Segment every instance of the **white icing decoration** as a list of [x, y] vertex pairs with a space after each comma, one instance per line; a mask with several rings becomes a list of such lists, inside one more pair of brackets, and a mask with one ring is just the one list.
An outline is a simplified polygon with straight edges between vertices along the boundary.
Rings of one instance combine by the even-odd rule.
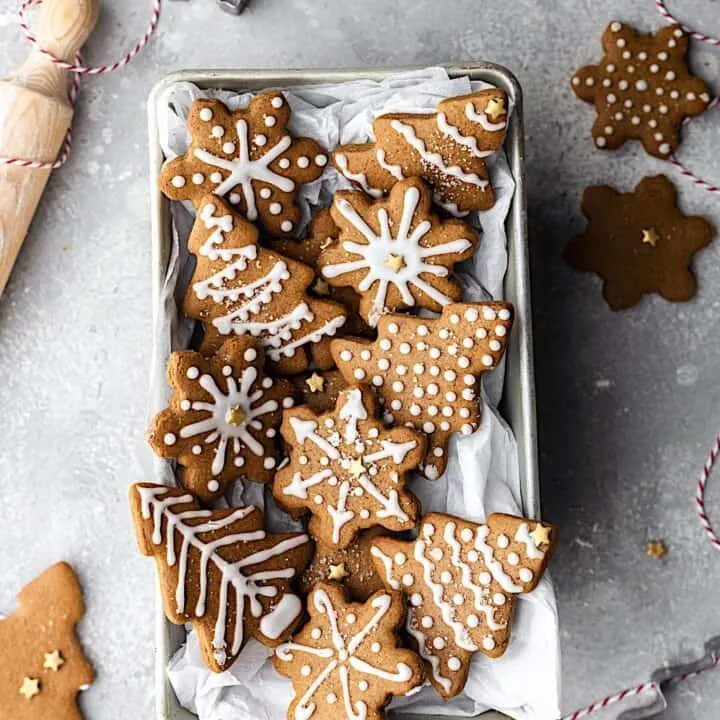
[[475, 173], [466, 173], [458, 165], [448, 166], [440, 154], [434, 152], [428, 151], [424, 142], [421, 138], [418, 138], [413, 127], [398, 120], [392, 120], [390, 124], [392, 129], [399, 133], [412, 148], [416, 150], [424, 162], [434, 167], [442, 173], [457, 179], [461, 182], [474, 185], [483, 190], [489, 185], [489, 181], [481, 178]]
[[392, 164], [386, 162], [386, 152], [381, 148], [376, 149], [376, 158], [379, 165], [385, 170], [393, 176], [396, 180], [401, 181], [406, 179], [401, 166]]
[[437, 121], [438, 127], [442, 133], [460, 145], [468, 149], [471, 154], [475, 157], [482, 159], [491, 155], [495, 151], [491, 150], [481, 151], [478, 147], [477, 142], [477, 138], [473, 136], [463, 136], [460, 132], [457, 127], [448, 122], [445, 114], [440, 111], [437, 115]]
[[495, 123], [489, 121], [487, 116], [484, 112], [477, 113], [473, 105], [470, 101], [465, 108], [465, 115], [469, 120], [478, 124], [485, 130], [489, 132], [496, 132], [502, 130], [506, 127], [506, 121], [502, 121]]
[[486, 566], [494, 578], [506, 593], [521, 593], [523, 589], [513, 582], [512, 578], [505, 572], [500, 562], [494, 556], [493, 548], [485, 542], [489, 534], [489, 528], [485, 525], [481, 525], [476, 532], [474, 547], [482, 554]]
[[[226, 658], [226, 622], [229, 603], [229, 589], [234, 591], [236, 619], [243, 619], [247, 601], [252, 617], [261, 617], [261, 632], [273, 633], [267, 636], [276, 640], [302, 612], [302, 604], [296, 596], [289, 592], [284, 595], [269, 614], [263, 617], [263, 607], [258, 597], [276, 598], [278, 587], [262, 584], [272, 580], [292, 578], [296, 573], [292, 567], [273, 570], [259, 570], [249, 575], [243, 574], [242, 570], [280, 556], [308, 542], [310, 538], [304, 534], [282, 540], [270, 547], [252, 553], [233, 563], [226, 561], [217, 552], [219, 548], [235, 544], [266, 540], [267, 535], [263, 530], [235, 533], [207, 542], [198, 537], [202, 533], [212, 532], [229, 526], [257, 511], [253, 506], [238, 508], [222, 519], [212, 520], [212, 512], [205, 510], [188, 510], [178, 513], [172, 508], [194, 501], [191, 495], [159, 497], [167, 492], [167, 488], [137, 486], [141, 501], [141, 515], [144, 520], [153, 519], [152, 543], [159, 546], [163, 540], [163, 519], [165, 519], [165, 535], [167, 547], [166, 562], [169, 567], [179, 566], [175, 594], [178, 615], [187, 613], [185, 591], [187, 581], [188, 557], [190, 546], [200, 553], [199, 570], [199, 593], [195, 607], [191, 612], [196, 617], [204, 617], [207, 610], [207, 601], [217, 597], [218, 616], [215, 624], [212, 645], [219, 658]], [[244, 621], [236, 622], [230, 652], [234, 656], [239, 652], [244, 640]], [[208, 593], [209, 564], [213, 564], [220, 574], [220, 582], [217, 595]], [[187, 524], [185, 520], [203, 518], [209, 521], [199, 524]], [[178, 554], [175, 547], [176, 533], [182, 538]]]
[[[327, 617], [330, 630], [331, 642], [327, 647], [317, 648], [295, 642], [284, 643], [276, 649], [276, 655], [282, 662], [292, 662], [296, 653], [305, 653], [328, 661], [326, 666], [320, 671], [296, 705], [294, 713], [294, 720], [308, 720], [316, 711], [316, 704], [313, 699], [327, 678], [336, 671], [342, 688], [345, 717], [349, 720], [364, 720], [367, 716], [367, 705], [362, 701], [352, 702], [349, 677], [351, 670], [366, 676], [396, 683], [406, 683], [413, 678], [412, 668], [403, 662], [396, 663], [395, 672], [389, 672], [357, 657], [356, 653], [377, 628], [389, 610], [392, 602], [390, 595], [380, 595], [373, 599], [371, 605], [376, 611], [363, 628], [346, 639], [344, 635], [340, 632], [338, 614], [327, 593], [321, 589], [313, 591], [312, 600], [316, 609]], [[369, 682], [365, 680], [369, 688]]]
[[413, 623], [413, 610], [409, 611], [406, 626], [406, 631], [413, 637], [417, 643], [420, 656], [430, 664], [434, 680], [443, 688], [446, 693], [450, 692], [452, 685], [451, 681], [443, 676], [440, 671], [440, 663], [439, 659], [426, 645], [426, 638], [425, 634], [421, 632], [418, 625]]
[[545, 554], [537, 546], [534, 539], [529, 532], [529, 528], [527, 523], [522, 523], [518, 528], [515, 537], [516, 541], [521, 542], [525, 545], [528, 558], [535, 560], [543, 559]]
[[[288, 134], [284, 136], [262, 156], [255, 160], [250, 160], [247, 123], [243, 118], [236, 122], [238, 142], [237, 154], [234, 159], [222, 158], [200, 148], [194, 149], [194, 156], [204, 163], [228, 172], [228, 176], [214, 191], [215, 195], [223, 196], [240, 184], [247, 208], [246, 213], [249, 220], [254, 221], [258, 217], [254, 190], [251, 182], [256, 181], [273, 185], [283, 192], [291, 192], [296, 188], [293, 179], [282, 176], [269, 169], [269, 165], [291, 146], [292, 140]], [[222, 150], [227, 154], [234, 154], [236, 150], [234, 143], [225, 143]]]
[[391, 588], [396, 590], [400, 589], [400, 583], [392, 577], [392, 570], [393, 562], [392, 558], [383, 553], [379, 548], [372, 546], [371, 549], [371, 555], [381, 560], [385, 569], [386, 577], [386, 581]]
[[357, 173], [351, 172], [348, 165], [347, 158], [343, 153], [335, 153], [335, 161], [341, 173], [348, 179], [358, 184], [364, 191], [368, 195], [376, 199], [382, 196], [382, 190], [370, 186], [368, 182], [367, 177], [364, 173]]
[[[409, 306], [415, 306], [415, 299], [407, 286], [413, 286], [442, 306], [452, 303], [452, 299], [436, 289], [419, 276], [424, 272], [443, 278], [450, 273], [443, 265], [424, 263], [425, 258], [454, 253], [461, 253], [471, 247], [471, 242], [463, 237], [450, 242], [428, 247], [421, 245], [421, 240], [431, 231], [431, 223], [426, 220], [418, 223], [411, 234], [410, 230], [420, 199], [419, 189], [410, 186], [404, 193], [402, 216], [394, 238], [386, 208], [378, 208], [377, 215], [381, 230], [379, 235], [368, 225], [347, 199], [343, 198], [336, 202], [337, 209], [366, 240], [366, 244], [346, 240], [341, 244], [344, 250], [361, 258], [357, 260], [323, 266], [322, 273], [326, 278], [333, 278], [359, 270], [368, 270], [358, 286], [359, 292], [367, 292], [377, 281], [377, 285], [369, 317], [370, 325], [375, 326], [379, 317], [387, 312], [385, 307], [388, 285], [394, 285], [398, 290], [404, 303]], [[387, 266], [387, 259], [390, 254], [402, 257], [404, 264], [397, 272]]]

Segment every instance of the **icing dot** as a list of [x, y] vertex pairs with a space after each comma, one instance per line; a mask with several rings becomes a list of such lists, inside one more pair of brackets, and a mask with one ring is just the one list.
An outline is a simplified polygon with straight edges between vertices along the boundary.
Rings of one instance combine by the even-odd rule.
[[647, 53], [644, 51], [640, 51], [637, 56], [639, 60], [643, 61], [647, 60]]
[[352, 360], [353, 355], [351, 351], [347, 350], [343, 350], [342, 352], [341, 350], [340, 356], [341, 360], [345, 362], [350, 362], [348, 361]]
[[460, 660], [455, 656], [453, 656], [448, 659], [448, 669], [454, 672], [460, 670], [462, 664]]
[[514, 566], [518, 565], [519, 561], [519, 557], [517, 553], [513, 552], [509, 552], [507, 556], [507, 560], [510, 565]]
[[235, 205], [240, 203], [241, 197], [238, 193], [231, 193], [229, 197], [230, 203]]
[[450, 316], [450, 320], [452, 324], [457, 324], [460, 322], [460, 318], [457, 314], [453, 314]]
[[274, 116], [270, 115], [266, 115], [264, 118], [264, 124], [268, 127], [272, 127], [276, 125], [276, 119]]
[[491, 340], [489, 343], [489, 348], [493, 351], [499, 351], [502, 347], [499, 341], [495, 340]]
[[326, 701], [327, 703], [332, 705], [333, 704], [337, 701], [337, 696], [333, 693], [329, 693], [326, 697]]
[[402, 392], [404, 389], [404, 383], [400, 381], [394, 381], [392, 385], [392, 387], [393, 391], [398, 392]]
[[216, 480], [212, 480], [208, 482], [207, 486], [209, 491], [212, 492], [216, 492], [219, 490], [220, 486], [219, 482]]
[[453, 597], [453, 603], [458, 606], [463, 604], [464, 602], [464, 596], [460, 593], [456, 593]]
[[193, 366], [192, 366], [188, 368], [186, 372], [186, 376], [190, 379], [194, 379], [198, 378], [200, 373], [198, 368]]
[[400, 409], [401, 409], [402, 405], [401, 401], [397, 399], [393, 399], [391, 402], [391, 409], [396, 411]]
[[282, 211], [282, 204], [280, 203], [271, 203], [269, 207], [269, 212], [273, 215], [279, 215]]
[[470, 550], [468, 553], [468, 560], [473, 563], [477, 562], [479, 558], [478, 552], [474, 550]]
[[270, 469], [274, 468], [276, 464], [276, 460], [274, 458], [270, 457], [266, 457], [263, 462], [263, 465], [265, 469]]
[[401, 354], [405, 355], [409, 354], [411, 350], [411, 346], [408, 343], [404, 342], [399, 345], [399, 350]]
[[308, 665], [303, 665], [300, 670], [301, 675], [304, 677], [310, 676], [311, 672], [311, 667]]
[[368, 682], [365, 680], [360, 680], [358, 683], [358, 687], [360, 691], [364, 691], [363, 692], [368, 690], [369, 686]]
[[657, 122], [655, 119], [651, 118], [652, 119], [648, 120], [648, 126], [652, 128], [658, 127], [657, 126]]
[[469, 614], [466, 620], [467, 625], [471, 628], [476, 628], [479, 624], [479, 618], [474, 614]]
[[443, 553], [442, 549], [438, 548], [432, 548], [429, 553], [430, 557], [437, 562], [443, 559]]
[[632, 101], [629, 99], [628, 99], [624, 101], [623, 105], [627, 108], [631, 108], [633, 105]]
[[252, 362], [257, 359], [257, 351], [253, 348], [248, 348], [244, 354], [244, 360], [248, 362]]
[[371, 646], [371, 651], [375, 653], [376, 653], [380, 652], [381, 648], [381, 646], [379, 642], [373, 642]]
[[200, 110], [199, 115], [200, 119], [207, 122], [211, 120], [213, 116], [213, 111], [209, 108], [205, 107]]
[[489, 572], [481, 572], [478, 579], [479, 579], [479, 583], [484, 586], [490, 585], [492, 578]]
[[388, 350], [390, 349], [392, 345], [391, 341], [385, 338], [383, 338], [382, 340], [381, 338], [379, 345], [382, 350]]
[[416, 417], [420, 415], [422, 411], [422, 409], [418, 404], [414, 403], [410, 406], [410, 414]]
[[572, 78], [572, 84], [576, 86], [580, 85], [580, 81], [581, 82], [579, 77], [576, 76]]
[[460, 536], [463, 541], [466, 542], [470, 542], [473, 538], [473, 531], [469, 528], [464, 528], [461, 532]]
[[363, 508], [359, 513], [361, 518], [366, 519], [370, 517], [370, 513], [367, 509]]
[[392, 334], [397, 334], [399, 331], [399, 326], [394, 322], [390, 322], [387, 327], [388, 331]]
[[495, 647], [495, 642], [493, 638], [489, 636], [485, 636], [482, 641], [483, 648], [489, 651], [493, 650]]
[[501, 606], [505, 604], [506, 600], [506, 598], [504, 594], [500, 593], [495, 593], [493, 596], [493, 603], [497, 606]]
[[648, 89], [648, 85], [646, 81], [642, 79], [640, 79], [635, 82], [635, 86], [637, 90], [641, 91], [645, 91]]
[[205, 178], [203, 174], [199, 173], [196, 173], [192, 175], [192, 180], [193, 184], [199, 185], [203, 183]]
[[440, 576], [441, 581], [442, 583], [447, 585], [448, 584], [452, 581], [452, 574], [448, 571], [443, 571]]
[[436, 637], [433, 641], [433, 647], [438, 650], [441, 650], [445, 648], [446, 644], [445, 640], [444, 639], [440, 637]]
[[357, 619], [355, 614], [353, 613], [348, 613], [346, 617], [346, 620], [348, 624], [353, 624], [355, 623]]
[[668, 107], [666, 105], [662, 104], [661, 104], [658, 109], [661, 114], [667, 114], [668, 111]]
[[177, 438], [175, 434], [171, 433], [166, 433], [163, 438], [165, 445], [171, 446], [175, 444], [177, 442]]
[[436, 405], [429, 405], [427, 409], [428, 414], [432, 417], [436, 416], [437, 415], [439, 411]]
[[615, 22], [611, 23], [610, 28], [612, 32], [619, 32], [621, 28], [621, 24], [618, 22]]
[[320, 167], [324, 167], [327, 164], [328, 160], [327, 156], [322, 154], [319, 154], [315, 156], [314, 161], [316, 165]]
[[223, 144], [222, 148], [223, 152], [227, 154], [231, 154], [235, 152], [235, 144], [231, 142], [227, 142]]
[[399, 552], [395, 554], [394, 558], [394, 562], [398, 565], [402, 565], [406, 562], [407, 558], [405, 554], [400, 552]]
[[656, 64], [651, 64], [649, 68], [650, 72], [654, 74], [658, 72], [659, 72], [659, 66]]
[[509, 547], [509, 538], [504, 534], [500, 534], [497, 538], [496, 542], [498, 547], [502, 549]]
[[475, 376], [474, 376], [470, 374], [466, 374], [463, 378], [463, 382], [467, 385], [470, 386], [475, 384], [476, 380]]
[[262, 134], [257, 134], [259, 135], [254, 136], [253, 141], [256, 145], [261, 147], [265, 145], [267, 142], [267, 138], [266, 136]]
[[456, 374], [455, 371], [451, 370], [446, 370], [443, 374], [444, 379], [449, 382], [453, 382], [456, 378]]
[[191, 409], [191, 404], [190, 400], [185, 399], [180, 402], [180, 408], [185, 411], [187, 411]]
[[668, 143], [664, 143], [659, 146], [659, 151], [663, 154], [669, 154], [670, 150], [670, 147]]
[[413, 593], [410, 597], [410, 602], [412, 606], [417, 607], [421, 606], [423, 601], [422, 600], [422, 596], [418, 593]]
[[172, 178], [171, 183], [174, 187], [179, 188], [184, 187], [186, 183], [186, 182], [185, 178], [179, 175], [177, 175]]
[[264, 199], [267, 199], [271, 197], [272, 191], [268, 188], [262, 188], [259, 193], [260, 197]]
[[294, 403], [294, 399], [291, 397], [287, 397], [282, 400], [282, 404], [284, 408], [289, 408], [293, 407]]
[[384, 379], [383, 377], [379, 375], [375, 375], [372, 379], [372, 383], [377, 387], [381, 387], [384, 383]]
[[293, 229], [293, 224], [290, 220], [286, 220], [281, 223], [281, 230], [284, 232], [289, 232]]
[[222, 174], [218, 172], [215, 172], [211, 174], [210, 178], [213, 183], [218, 184], [222, 183], [223, 178]]
[[670, 81], [675, 80], [676, 76], [675, 72], [671, 71], [668, 71], [665, 76], [666, 80]]
[[594, 80], [592, 77], [588, 77], [585, 81], [586, 86], [588, 86], [589, 87], [594, 85]]
[[221, 126], [217, 125], [213, 127], [211, 131], [211, 135], [216, 138], [220, 138], [221, 137], [225, 134], [225, 129]]
[[[422, 375], [424, 372], [424, 365], [421, 363], [417, 363], [413, 365], [413, 372], [417, 375]], [[418, 397], [422, 397], [422, 388], [418, 388], [421, 392], [420, 396]]]
[[202, 446], [197, 444], [192, 446], [192, 453], [195, 455], [200, 455], [202, 452]]
[[387, 358], [383, 358], [379, 360], [378, 361], [378, 368], [381, 370], [387, 370], [390, 366], [389, 360], [385, 359]]
[[696, 94], [693, 92], [688, 92], [686, 95], [686, 99], [691, 100], [691, 101], [696, 99]]
[[631, 119], [631, 123], [634, 125], [639, 125], [641, 121], [640, 122], [640, 117], [636, 116], [633, 116]]
[[621, 48], [624, 47], [625, 47], [626, 43], [625, 39], [621, 38], [620, 38], [616, 41], [616, 45]]
[[444, 453], [443, 449], [440, 447], [435, 447], [433, 450], [433, 455], [436, 457], [441, 457], [445, 454]]
[[403, 574], [402, 580], [403, 584], [407, 586], [411, 586], [414, 582], [414, 577], [412, 574], [408, 573], [404, 575]]
[[297, 162], [298, 167], [302, 168], [306, 168], [309, 167], [310, 163], [310, 159], [306, 156], [301, 156], [299, 157], [298, 157], [296, 162]]
[[493, 360], [492, 356], [488, 355], [483, 355], [481, 359], [481, 362], [484, 366], [489, 367], [493, 365]]
[[620, 90], [625, 90], [627, 89], [629, 85], [628, 81], [624, 80], [621, 80], [618, 85], [618, 86]]
[[320, 495], [318, 494], [314, 496], [313, 500], [315, 504], [320, 505], [323, 503], [323, 497]]
[[282, 169], [288, 169], [290, 166], [290, 160], [287, 158], [281, 158], [278, 163], [279, 167]]
[[423, 628], [428, 629], [432, 627], [434, 623], [432, 616], [424, 615], [421, 620], [421, 624]]
[[469, 367], [470, 365], [470, 360], [468, 357], [464, 356], [460, 356], [458, 359], [457, 363], [459, 367], [465, 369]]
[[434, 383], [430, 383], [427, 387], [426, 392], [427, 390], [427, 394], [433, 396], [438, 394], [439, 390], [439, 389], [438, 385]]
[[277, 108], [275, 109], [282, 107], [284, 102], [283, 98], [279, 96], [277, 96], [272, 99], [271, 103], [272, 107]]

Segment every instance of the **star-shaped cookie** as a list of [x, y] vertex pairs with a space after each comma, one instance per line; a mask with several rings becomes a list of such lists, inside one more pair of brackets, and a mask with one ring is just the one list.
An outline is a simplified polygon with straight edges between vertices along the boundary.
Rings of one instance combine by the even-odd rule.
[[317, 142], [308, 138], [293, 138], [286, 129], [291, 114], [287, 101], [280, 91], [269, 91], [258, 94], [246, 109], [232, 112], [219, 100], [199, 99], [193, 102], [187, 121], [191, 141], [188, 153], [167, 162], [160, 173], [159, 186], [163, 193], [173, 200], [190, 200], [198, 207], [204, 196], [210, 193], [223, 197], [242, 212], [248, 220], [259, 223], [273, 236], [286, 236], [293, 233], [301, 218], [301, 209], [294, 203], [300, 186], [320, 177], [329, 159]]
[[291, 387], [288, 381], [268, 377], [263, 374], [264, 353], [252, 337], [240, 337], [227, 340], [212, 357], [207, 358], [195, 351], [173, 352], [168, 363], [168, 380], [173, 392], [169, 407], [157, 414], [148, 433], [148, 441], [159, 456], [176, 459], [184, 468], [183, 484], [205, 501], [217, 498], [232, 480], [243, 478], [256, 482], [266, 482], [272, 477], [279, 457], [276, 435], [283, 409], [292, 406]]
[[714, 234], [714, 227], [702, 217], [685, 215], [678, 209], [675, 188], [666, 176], [645, 177], [632, 192], [621, 193], [608, 186], [592, 186], [583, 191], [582, 209], [588, 223], [584, 234], [571, 240], [565, 248], [564, 257], [570, 266], [580, 271], [593, 272], [603, 279], [603, 295], [612, 310], [626, 309], [638, 303], [644, 293], [657, 293], [672, 302], [688, 301], [695, 294], [696, 282], [691, 266], [694, 254], [709, 244]]
[[388, 199], [373, 201], [361, 192], [341, 191], [335, 194], [331, 215], [340, 231], [338, 241], [321, 253], [317, 263], [322, 275], [331, 285], [351, 287], [362, 296], [358, 312], [372, 328], [383, 314], [408, 307], [420, 307], [439, 312], [445, 306], [462, 298], [462, 290], [458, 282], [449, 276], [454, 264], [470, 258], [479, 241], [478, 233], [465, 222], [457, 219], [442, 221], [431, 212], [432, 195], [429, 187], [418, 177], [394, 184]]
[[418, 465], [425, 453], [425, 439], [422, 434], [405, 427], [386, 428], [376, 417], [377, 402], [371, 388], [354, 386], [341, 391], [334, 411], [318, 416], [305, 407], [289, 409], [284, 413], [281, 431], [290, 455], [290, 462], [276, 472], [272, 487], [273, 495], [280, 505], [293, 515], [312, 513], [309, 528], [314, 537], [328, 545], [342, 548], [347, 546], [361, 529], [379, 525], [395, 531], [407, 530], [415, 527], [418, 512], [418, 500], [405, 488], [406, 474]]
[[393, 695], [404, 695], [422, 684], [424, 676], [421, 659], [413, 652], [399, 647], [396, 632], [403, 621], [405, 609], [400, 593], [381, 590], [373, 595], [363, 604], [348, 602], [340, 588], [319, 582], [308, 598], [307, 607], [310, 617], [308, 623], [288, 642], [275, 650], [274, 665], [278, 672], [292, 680], [295, 696], [288, 711], [287, 718], [322, 720], [382, 720], [385, 716], [383, 709]]
[[444, 472], [447, 462], [447, 446], [451, 432], [460, 432], [468, 436], [477, 430], [480, 420], [480, 375], [496, 367], [504, 352], [512, 324], [512, 306], [506, 303], [458, 303], [445, 306], [440, 318], [423, 318], [397, 314], [385, 315], [378, 322], [378, 340], [371, 342], [342, 338], [331, 342], [331, 350], [340, 371], [348, 382], [371, 384], [376, 390], [385, 410], [385, 419], [388, 424], [408, 425], [428, 435], [428, 448], [420, 469], [430, 479], [436, 479]]
[[503, 655], [508, 643], [515, 596], [533, 590], [543, 573], [555, 543], [554, 528], [534, 521], [503, 514], [491, 514], [486, 524], [478, 524], [440, 513], [429, 513], [422, 518], [419, 536], [414, 542], [381, 537], [373, 541], [371, 551], [378, 571], [390, 590], [401, 590], [410, 601], [406, 628], [426, 663], [429, 679], [444, 699], [457, 695], [464, 687], [472, 654], [479, 651], [491, 657]]
[[605, 54], [599, 64], [582, 67], [572, 78], [572, 87], [578, 98], [595, 105], [598, 114], [591, 133], [598, 148], [618, 148], [628, 138], [640, 139], [647, 153], [664, 159], [670, 156], [679, 145], [679, 130], [684, 118], [700, 115], [708, 106], [711, 100], [708, 87], [702, 80], [691, 75], [685, 58], [689, 42], [678, 25], [664, 27], [654, 35], [639, 33], [630, 26], [614, 21], [606, 28], [602, 40]]

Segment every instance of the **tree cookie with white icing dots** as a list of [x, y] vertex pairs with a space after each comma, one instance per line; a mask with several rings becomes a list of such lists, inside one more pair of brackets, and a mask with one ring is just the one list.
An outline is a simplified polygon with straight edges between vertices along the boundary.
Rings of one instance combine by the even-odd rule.
[[286, 716], [291, 720], [382, 720], [385, 716], [383, 709], [394, 695], [404, 695], [422, 684], [424, 677], [422, 661], [415, 652], [398, 647], [397, 628], [404, 622], [405, 606], [400, 593], [383, 591], [375, 593], [363, 604], [348, 602], [340, 588], [319, 582], [308, 597], [307, 606], [310, 619], [290, 641], [279, 646], [275, 651], [274, 666], [279, 673], [291, 679], [295, 694]]
[[419, 511], [417, 498], [405, 488], [406, 475], [418, 465], [425, 452], [425, 436], [411, 429], [403, 427], [388, 428], [376, 418], [377, 401], [371, 388], [354, 386], [340, 392], [334, 411], [318, 416], [308, 409], [300, 407], [285, 411], [281, 431], [290, 455], [290, 463], [277, 470], [271, 490], [278, 503], [293, 515], [312, 514], [309, 526], [311, 534], [326, 544], [342, 548], [347, 546], [361, 529], [379, 525], [396, 532], [415, 528]]
[[318, 346], [324, 338], [331, 337], [345, 322], [347, 313], [344, 307], [337, 303], [309, 296], [306, 291], [313, 281], [314, 271], [306, 265], [278, 254], [259, 245], [257, 228], [242, 218], [218, 197], [209, 194], [200, 204], [188, 247], [197, 256], [197, 263], [182, 306], [185, 316], [203, 321], [205, 332], [201, 349], [205, 354], [212, 353], [227, 337], [249, 335], [257, 338], [274, 370], [281, 374], [293, 374], [304, 371], [309, 365], [307, 350]]
[[685, 56], [688, 48], [688, 40], [679, 25], [664, 27], [655, 34], [642, 34], [627, 25], [614, 21], [605, 29], [602, 39], [604, 54], [600, 64], [582, 67], [572, 78], [572, 88], [580, 99], [595, 105], [598, 114], [591, 133], [596, 146], [603, 149], [617, 148], [630, 138], [639, 139], [647, 153], [666, 160], [676, 149], [679, 143], [679, 131], [684, 119], [701, 114], [710, 104], [709, 89], [705, 82], [690, 74]]
[[409, 426], [428, 435], [428, 448], [420, 469], [428, 479], [437, 479], [446, 469], [448, 439], [453, 431], [468, 435], [476, 431], [480, 422], [480, 375], [496, 367], [503, 355], [512, 325], [512, 305], [500, 302], [483, 303], [458, 303], [445, 306], [439, 318], [422, 318], [396, 314], [385, 315], [378, 322], [378, 339], [372, 342], [345, 338], [336, 339], [330, 344], [334, 359], [347, 382], [369, 384], [375, 388], [385, 410], [384, 420], [389, 424]]
[[202, 510], [195, 497], [187, 491], [146, 483], [131, 486], [130, 500], [139, 548], [143, 555], [154, 557], [157, 565], [166, 617], [175, 624], [192, 623], [197, 633], [203, 659], [210, 670], [220, 673], [230, 667], [250, 637], [269, 647], [274, 647], [288, 639], [303, 614], [303, 602], [291, 591], [290, 582], [300, 574], [312, 555], [312, 542], [306, 533], [267, 533], [263, 528], [263, 513], [253, 506], [212, 510]]
[[555, 530], [551, 525], [503, 514], [491, 514], [486, 524], [477, 524], [444, 514], [429, 513], [422, 520], [418, 537], [414, 542], [381, 537], [373, 541], [371, 550], [377, 569], [389, 590], [402, 591], [410, 601], [406, 629], [425, 662], [429, 680], [445, 699], [456, 695], [464, 688], [472, 654], [479, 651], [490, 657], [500, 657], [507, 648], [515, 596], [533, 590], [541, 578], [555, 544]]
[[387, 199], [373, 202], [363, 192], [341, 191], [335, 194], [331, 215], [340, 230], [338, 240], [322, 251], [317, 263], [322, 275], [332, 286], [350, 286], [362, 296], [358, 312], [374, 328], [381, 316], [395, 310], [418, 307], [440, 312], [444, 306], [462, 299], [462, 288], [450, 274], [453, 265], [471, 257], [480, 239], [478, 233], [466, 223], [457, 219], [442, 221], [431, 212], [432, 194], [428, 186], [418, 177], [395, 184]]
[[434, 113], [397, 113], [382, 115], [376, 118], [373, 125], [375, 142], [339, 146], [333, 153], [333, 163], [338, 171], [372, 197], [379, 198], [398, 182], [411, 177], [421, 177], [432, 186], [436, 203], [452, 215], [461, 216], [477, 210], [486, 210], [493, 206], [495, 198], [486, 167], [486, 158], [502, 148], [508, 122], [509, 112], [506, 94], [501, 90], [493, 88], [462, 96], [451, 97], [439, 103]]
[[316, 141], [308, 138], [293, 138], [286, 129], [291, 114], [289, 106], [281, 91], [269, 91], [258, 94], [250, 103], [247, 109], [231, 112], [220, 100], [200, 99], [193, 101], [187, 120], [191, 141], [188, 153], [167, 162], [160, 173], [159, 186], [164, 194], [174, 200], [191, 200], [197, 207], [205, 195], [212, 193], [225, 198], [251, 221], [260, 223], [272, 236], [287, 236], [293, 234], [301, 218], [301, 210], [294, 202], [300, 187], [319, 178], [328, 162], [327, 155]]
[[263, 374], [264, 353], [251, 337], [231, 338], [209, 359], [194, 351], [174, 352], [169, 359], [167, 373], [173, 394], [168, 407], [155, 416], [148, 434], [148, 441], [159, 456], [177, 460], [184, 468], [183, 485], [207, 501], [218, 497], [233, 480], [246, 479], [256, 482], [267, 482], [272, 478], [279, 458], [277, 430], [281, 422], [283, 408], [292, 407], [292, 389], [288, 381], [268, 377]]

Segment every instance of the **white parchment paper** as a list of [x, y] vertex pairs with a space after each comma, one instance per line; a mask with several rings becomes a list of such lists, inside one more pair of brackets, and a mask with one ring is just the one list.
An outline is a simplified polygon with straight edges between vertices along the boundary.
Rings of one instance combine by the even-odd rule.
[[[553, 589], [547, 576], [533, 593], [519, 597], [508, 651], [495, 661], [477, 653], [473, 658], [466, 687], [461, 695], [445, 703], [429, 685], [405, 698], [396, 698], [389, 707], [407, 714], [473, 716], [493, 707], [521, 720], [552, 720], [559, 716], [559, 647], [557, 614]], [[486, 87], [465, 78], [450, 79], [441, 67], [395, 75], [381, 82], [367, 81], [283, 88], [292, 111], [290, 129], [293, 134], [312, 137], [329, 150], [342, 143], [372, 140], [372, 120], [384, 112], [423, 112], [433, 110], [440, 100]], [[446, 475], [432, 482], [416, 476], [409, 485], [427, 511], [445, 512], [481, 522], [489, 512], [522, 513], [517, 447], [512, 432], [494, 409], [502, 394], [503, 367], [484, 378], [484, 412], [480, 428], [471, 436], [451, 436]], [[204, 720], [284, 720], [292, 694], [291, 682], [275, 673], [269, 660], [270, 650], [251, 640], [231, 669], [218, 675], [209, 671], [202, 662], [195, 633], [189, 631], [187, 641], [169, 662], [168, 676], [181, 704]], [[165, 406], [169, 393], [163, 370], [170, 351], [188, 347], [193, 325], [177, 313], [192, 268], [185, 244], [193, 222], [191, 206], [173, 204], [173, 241], [167, 275], [156, 320], [151, 399], [153, 412]], [[489, 170], [498, 200], [490, 211], [470, 215], [467, 220], [482, 230], [482, 241], [474, 257], [465, 263], [460, 277], [468, 301], [500, 299], [507, 265], [505, 222], [515, 186], [503, 152], [489, 158]], [[177, 83], [167, 91], [167, 113], [161, 113], [160, 141], [167, 157], [185, 153], [190, 142], [185, 121], [191, 102], [199, 96], [220, 98], [232, 109], [246, 106], [252, 95], [218, 91], [202, 91], [188, 83]], [[304, 215], [303, 229], [318, 206], [329, 206], [334, 191], [351, 185], [329, 166], [320, 179], [303, 187], [299, 199]], [[264, 488], [255, 485], [234, 488], [228, 495], [229, 504], [253, 503], [266, 509], [266, 524], [274, 531], [298, 526], [276, 507]], [[162, 462], [153, 463], [156, 481], [175, 484], [169, 464]]]

